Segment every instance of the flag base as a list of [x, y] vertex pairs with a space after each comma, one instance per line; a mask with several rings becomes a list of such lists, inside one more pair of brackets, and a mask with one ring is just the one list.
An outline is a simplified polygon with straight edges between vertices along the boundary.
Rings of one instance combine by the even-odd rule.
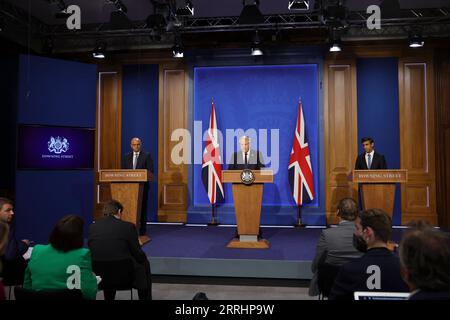
[[209, 221], [207, 225], [210, 226], [217, 226], [220, 224], [215, 220], [214, 220], [210, 222]]
[[301, 219], [297, 219], [299, 220], [293, 225], [295, 228], [305, 228], [306, 226], [306, 224], [302, 223]]

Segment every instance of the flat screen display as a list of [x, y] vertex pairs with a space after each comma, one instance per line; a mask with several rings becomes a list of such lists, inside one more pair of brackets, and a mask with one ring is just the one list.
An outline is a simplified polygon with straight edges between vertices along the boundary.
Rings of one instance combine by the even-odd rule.
[[95, 130], [90, 128], [54, 126], [32, 125], [19, 125], [18, 132], [18, 143], [17, 147], [18, 153], [17, 157], [18, 161], [18, 169], [58, 170], [86, 170], [93, 169], [94, 164], [95, 136]]

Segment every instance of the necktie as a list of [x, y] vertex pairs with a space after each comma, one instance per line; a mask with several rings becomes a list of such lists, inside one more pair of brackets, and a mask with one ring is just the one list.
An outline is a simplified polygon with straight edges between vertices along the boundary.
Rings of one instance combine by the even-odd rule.
[[368, 154], [367, 156], [368, 158], [368, 162], [367, 160], [368, 164], [368, 169], [372, 168], [371, 167], [372, 160], [371, 159], [371, 154]]
[[247, 151], [245, 154], [245, 165], [247, 165], [248, 164]]
[[136, 153], [134, 153], [133, 162], [133, 169], [136, 169], [138, 154]]

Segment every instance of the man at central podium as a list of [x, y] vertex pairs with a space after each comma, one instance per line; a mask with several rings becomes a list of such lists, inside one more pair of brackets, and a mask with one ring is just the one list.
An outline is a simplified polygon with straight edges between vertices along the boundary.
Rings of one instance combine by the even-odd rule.
[[261, 152], [254, 150], [250, 149], [250, 145], [251, 139], [247, 136], [242, 136], [239, 140], [240, 147], [241, 151], [239, 152], [234, 152], [230, 160], [228, 167], [229, 170], [244, 170], [242, 169], [259, 170], [265, 167], [264, 161]]
[[387, 169], [387, 164], [385, 158], [382, 154], [375, 152], [374, 147], [374, 140], [369, 137], [364, 137], [361, 141], [364, 149], [364, 153], [359, 155], [356, 160], [355, 167], [356, 170], [378, 170]]

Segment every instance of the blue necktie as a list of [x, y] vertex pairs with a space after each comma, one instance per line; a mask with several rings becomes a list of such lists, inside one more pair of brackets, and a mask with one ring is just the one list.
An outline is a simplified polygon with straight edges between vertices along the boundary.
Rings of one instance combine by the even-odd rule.
[[372, 162], [371, 158], [371, 154], [368, 154], [368, 169], [372, 168], [371, 167]]

